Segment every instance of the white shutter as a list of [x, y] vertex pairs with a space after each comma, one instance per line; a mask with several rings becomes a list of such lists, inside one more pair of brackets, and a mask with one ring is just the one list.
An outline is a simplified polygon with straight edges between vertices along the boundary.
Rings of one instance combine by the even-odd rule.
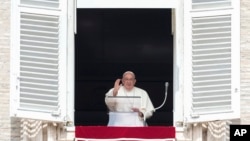
[[66, 8], [62, 5], [65, 5], [67, 1], [57, 0], [20, 0], [20, 3], [14, 7], [18, 10], [12, 11], [17, 14], [17, 18], [12, 20], [17, 24], [12, 24], [17, 31], [12, 33], [17, 35], [12, 38], [17, 43], [13, 43], [12, 50], [16, 55], [11, 57], [16, 61], [16, 66], [12, 67], [13, 80], [12, 85], [12, 104], [11, 114], [17, 117], [37, 119], [43, 120], [62, 121], [64, 120], [66, 113], [66, 84], [66, 30], [66, 25], [67, 21], [66, 16]]
[[239, 80], [240, 76], [239, 72], [240, 68], [239, 55], [239, 50], [240, 46], [239, 41], [239, 2], [232, 3], [230, 0], [190, 0], [188, 1], [184, 1], [185, 5], [185, 12], [184, 35], [185, 61], [187, 61], [187, 74], [186, 84], [188, 84], [185, 90], [184, 99], [186, 105], [184, 113], [186, 122], [196, 122], [217, 120], [239, 118], [240, 108], [239, 102], [240, 98], [239, 87]]

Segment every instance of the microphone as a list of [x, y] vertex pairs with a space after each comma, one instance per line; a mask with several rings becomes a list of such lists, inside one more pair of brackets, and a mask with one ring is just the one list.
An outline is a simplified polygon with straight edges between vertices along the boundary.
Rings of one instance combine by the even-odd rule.
[[[154, 111], [155, 111], [161, 108], [165, 103], [167, 98], [167, 93], [168, 95], [167, 91], [168, 93], [168, 88], [169, 84], [167, 81], [165, 84], [165, 96], [163, 101], [161, 105], [154, 109]], [[144, 115], [144, 121], [146, 121], [146, 117]]]
[[167, 97], [168, 92], [167, 94], [168, 90], [169, 83], [167, 81], [165, 84], [165, 95], [164, 100], [161, 105], [156, 108], [155, 107], [155, 111], [161, 108], [165, 103], [167, 98]]

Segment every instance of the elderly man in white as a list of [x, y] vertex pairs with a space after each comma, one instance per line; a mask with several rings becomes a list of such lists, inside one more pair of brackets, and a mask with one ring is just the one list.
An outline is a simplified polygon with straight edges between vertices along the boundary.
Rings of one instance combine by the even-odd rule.
[[147, 92], [144, 90], [135, 86], [136, 81], [135, 76], [135, 74], [131, 71], [126, 71], [123, 75], [122, 79], [117, 79], [114, 84], [114, 87], [112, 88], [106, 93], [105, 102], [109, 110], [109, 121], [108, 126], [145, 126], [145, 120], [153, 115], [153, 113], [155, 110], [153, 105], [149, 97]]

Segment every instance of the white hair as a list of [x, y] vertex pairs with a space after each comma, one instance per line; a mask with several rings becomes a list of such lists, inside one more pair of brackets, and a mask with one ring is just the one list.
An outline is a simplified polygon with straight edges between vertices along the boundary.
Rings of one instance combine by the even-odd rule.
[[128, 74], [130, 74], [134, 76], [135, 79], [135, 74], [131, 71], [127, 71], [123, 73], [123, 77]]

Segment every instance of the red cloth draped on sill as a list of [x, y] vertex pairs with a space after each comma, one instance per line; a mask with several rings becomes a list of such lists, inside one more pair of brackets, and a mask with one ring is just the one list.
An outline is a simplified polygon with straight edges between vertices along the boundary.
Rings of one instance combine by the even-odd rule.
[[117, 127], [97, 126], [76, 126], [75, 134], [76, 138], [90, 138], [103, 139], [122, 138], [135, 138], [154, 139], [173, 138], [175, 138], [175, 127], [169, 126], [158, 126], [138, 127]]

